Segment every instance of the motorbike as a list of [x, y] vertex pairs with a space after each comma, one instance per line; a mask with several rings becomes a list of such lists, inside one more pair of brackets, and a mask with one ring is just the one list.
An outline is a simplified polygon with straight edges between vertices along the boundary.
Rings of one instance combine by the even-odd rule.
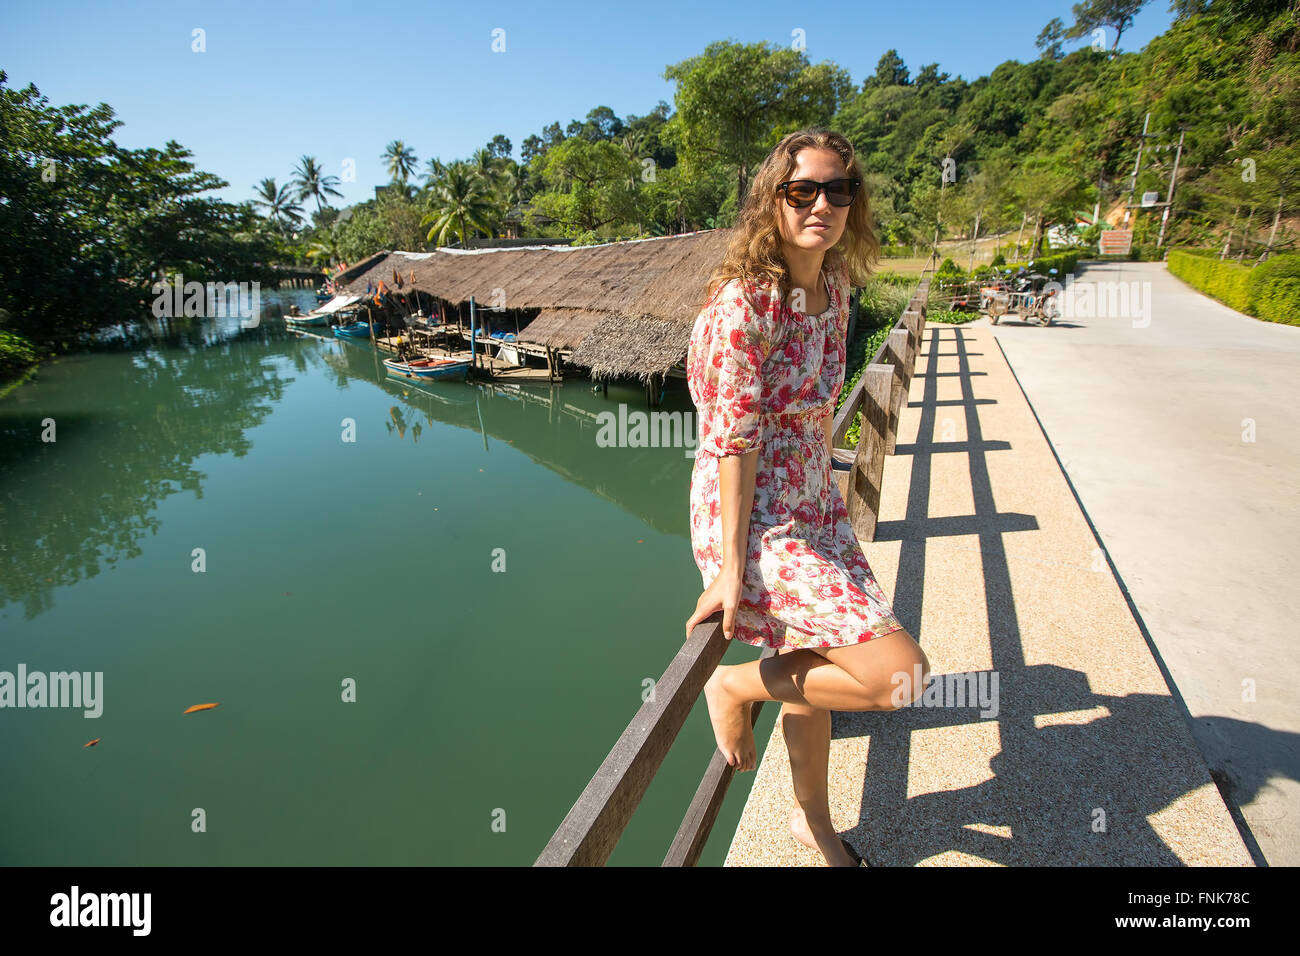
[[[1012, 277], [1009, 270], [1004, 270], [1006, 279], [998, 286], [987, 287], [987, 297], [981, 297], [982, 310], [989, 314], [990, 324], [995, 325], [1006, 315], [1016, 315], [1028, 322], [1033, 321], [1045, 328], [1061, 316], [1057, 289], [1043, 289], [1049, 281], [1055, 281], [1058, 269], [1050, 268], [1048, 276], [1034, 271], [1028, 272], [1022, 266], [1016, 276]], [[1033, 266], [1032, 259], [1027, 265]]]

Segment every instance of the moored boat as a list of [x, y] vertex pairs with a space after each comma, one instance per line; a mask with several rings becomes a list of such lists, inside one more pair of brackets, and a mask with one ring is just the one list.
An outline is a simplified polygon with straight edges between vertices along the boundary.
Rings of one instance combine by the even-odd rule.
[[311, 313], [294, 315], [285, 313], [284, 318], [287, 323], [295, 325], [320, 326], [327, 325], [329, 320], [329, 314]]
[[390, 375], [412, 379], [423, 379], [462, 378], [468, 375], [469, 360], [443, 359], [417, 359], [406, 361], [386, 357], [382, 362]]
[[369, 323], [357, 321], [346, 325], [336, 326], [333, 330], [333, 334], [338, 337], [351, 338], [369, 338], [371, 334]]

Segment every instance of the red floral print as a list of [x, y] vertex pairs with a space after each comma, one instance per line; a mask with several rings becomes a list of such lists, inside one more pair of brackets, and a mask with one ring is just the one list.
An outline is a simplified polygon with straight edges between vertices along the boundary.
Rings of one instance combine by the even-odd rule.
[[686, 363], [688, 386], [697, 410], [699, 437], [690, 490], [691, 539], [694, 558], [706, 588], [720, 571], [723, 554], [718, 481], [718, 458], [758, 450], [754, 504], [750, 519], [748, 553], [733, 637], [750, 645], [795, 648], [844, 646], [874, 639], [902, 627], [873, 574], [847, 517], [847, 508], [833, 478], [825, 441], [824, 420], [835, 408], [845, 377], [849, 276], [843, 257], [832, 251], [823, 265], [831, 307], [816, 317], [795, 311], [780, 301], [774, 290], [735, 279], [721, 287], [695, 320]]

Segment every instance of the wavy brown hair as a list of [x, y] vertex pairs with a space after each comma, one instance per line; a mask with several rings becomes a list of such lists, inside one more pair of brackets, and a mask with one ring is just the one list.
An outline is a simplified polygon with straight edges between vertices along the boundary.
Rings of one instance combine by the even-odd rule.
[[[734, 278], [777, 289], [782, 303], [793, 289], [783, 253], [783, 238], [779, 229], [780, 203], [784, 201], [777, 189], [778, 184], [788, 180], [796, 167], [796, 154], [807, 147], [832, 150], [840, 156], [849, 177], [863, 179], [853, 146], [843, 135], [830, 129], [815, 127], [796, 131], [786, 135], [774, 146], [757, 171], [742, 205], [732, 237], [722, 261], [707, 284], [707, 298], [711, 299], [721, 285]], [[845, 229], [839, 241], [827, 252], [823, 266], [833, 265], [839, 255], [848, 265], [852, 285], [864, 285], [879, 260], [880, 247], [865, 181], [848, 211]]]

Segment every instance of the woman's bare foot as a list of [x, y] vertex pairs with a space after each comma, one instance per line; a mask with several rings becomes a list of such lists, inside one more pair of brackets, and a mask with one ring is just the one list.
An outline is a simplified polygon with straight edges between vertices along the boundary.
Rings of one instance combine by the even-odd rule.
[[801, 843], [820, 852], [829, 867], [858, 865], [844, 848], [841, 838], [828, 823], [824, 826], [819, 826], [815, 832], [810, 826], [803, 810], [797, 807], [791, 810], [790, 823], [792, 835]]
[[756, 750], [750, 718], [750, 703], [738, 700], [725, 689], [724, 682], [726, 668], [719, 665], [705, 684], [704, 691], [718, 749], [737, 772], [752, 770], [756, 767]]

